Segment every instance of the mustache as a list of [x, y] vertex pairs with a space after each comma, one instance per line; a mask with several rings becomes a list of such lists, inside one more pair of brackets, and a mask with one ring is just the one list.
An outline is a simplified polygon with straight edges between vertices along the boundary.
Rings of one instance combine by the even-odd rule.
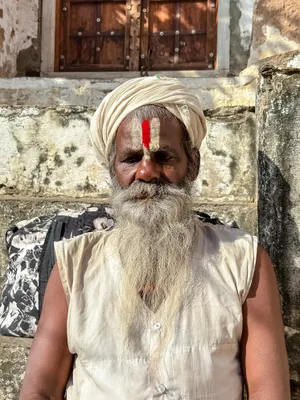
[[123, 202], [143, 200], [153, 199], [154, 200], [162, 200], [171, 196], [180, 196], [184, 195], [189, 194], [189, 186], [186, 182], [180, 185], [176, 185], [165, 183], [150, 183], [135, 181], [129, 186], [124, 188], [119, 188], [115, 191], [114, 195], [118, 198], [118, 200]]

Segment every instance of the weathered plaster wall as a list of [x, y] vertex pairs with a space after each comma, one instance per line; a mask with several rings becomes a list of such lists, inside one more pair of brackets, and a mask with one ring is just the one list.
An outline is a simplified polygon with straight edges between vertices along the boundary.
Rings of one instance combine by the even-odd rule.
[[39, 0], [0, 0], [0, 77], [13, 77], [17, 74], [22, 75], [38, 73], [40, 68], [39, 27]]
[[259, 145], [259, 210], [258, 214], [259, 236], [261, 242], [269, 252], [275, 265], [282, 301], [283, 319], [285, 327], [290, 366], [292, 396], [292, 400], [299, 400], [300, 396], [300, 297], [299, 293], [300, 277], [300, 148], [299, 132], [300, 112], [300, 52], [287, 55], [274, 57], [262, 66], [257, 106]]
[[[105, 95], [127, 80], [125, 78], [105, 79], [69, 79], [62, 77], [60, 78], [43, 78], [39, 79], [31, 78], [0, 79], [0, 104], [5, 104], [25, 106], [40, 106], [44, 107], [56, 105], [74, 105], [92, 107], [97, 107]], [[180, 78], [181, 82], [198, 97], [204, 110], [213, 109], [222, 107], [246, 106], [251, 107], [255, 107], [256, 80], [251, 77], [234, 77], [230, 78]]]
[[264, 58], [290, 51], [300, 49], [300, 37], [299, 33], [300, 15], [299, 0], [274, 0], [270, 1], [260, 0], [256, 0], [253, 19], [253, 35], [250, 56], [248, 63], [249, 66]]
[[230, 0], [230, 5], [230, 73], [236, 75], [247, 66], [250, 52], [252, 33], [252, 26], [253, 12], [255, 0]]
[[11, 338], [1, 337], [0, 344], [0, 355], [1, 353], [0, 362], [0, 400], [17, 400], [18, 396], [17, 395], [20, 389], [20, 382], [24, 376], [25, 366], [32, 340], [28, 339]]
[[[33, 107], [28, 108], [3, 106], [0, 110], [0, 195], [36, 196], [45, 197], [89, 198], [101, 200], [109, 195], [109, 179], [105, 171], [97, 165], [89, 139], [90, 118], [94, 110], [79, 106], [49, 107], [45, 108]], [[252, 109], [235, 107], [207, 112], [208, 135], [202, 147], [202, 163], [201, 174], [197, 182], [196, 202], [215, 203], [254, 203], [256, 196], [256, 173], [255, 168], [256, 142], [254, 114]]]

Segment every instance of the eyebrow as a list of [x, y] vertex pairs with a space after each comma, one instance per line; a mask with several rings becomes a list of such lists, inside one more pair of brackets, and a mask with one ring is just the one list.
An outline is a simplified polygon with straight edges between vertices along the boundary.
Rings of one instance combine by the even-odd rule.
[[[143, 148], [142, 143], [141, 145], [135, 146], [125, 147], [122, 152], [123, 155], [130, 155], [136, 153], [141, 153], [143, 152]], [[171, 154], [177, 155], [177, 151], [172, 147], [168, 145], [163, 145], [156, 151], [152, 153], [166, 152], [173, 153]]]
[[159, 152], [168, 152], [172, 154], [176, 155], [178, 154], [176, 150], [172, 147], [168, 145], [163, 145], [156, 151]]
[[125, 157], [136, 154], [142, 154], [143, 152], [142, 144], [141, 146], [127, 147], [126, 148], [122, 150], [122, 156]]

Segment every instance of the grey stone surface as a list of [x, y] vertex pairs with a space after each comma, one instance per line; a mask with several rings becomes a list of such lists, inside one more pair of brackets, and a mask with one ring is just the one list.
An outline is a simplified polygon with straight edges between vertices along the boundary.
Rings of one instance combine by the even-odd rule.
[[248, 62], [250, 51], [252, 31], [252, 17], [255, 0], [230, 0], [230, 73], [234, 75], [237, 74], [246, 67]]
[[[0, 194], [47, 197], [89, 197], [100, 199], [109, 194], [109, 178], [106, 171], [98, 166], [89, 139], [89, 125], [93, 109], [79, 106], [49, 107], [4, 107], [0, 108]], [[256, 133], [254, 113], [250, 109], [241, 107], [228, 107], [207, 112], [208, 130], [207, 138], [201, 150], [202, 154], [201, 174], [198, 180], [198, 194], [206, 202], [254, 202], [256, 195]]]
[[21, 388], [21, 384], [24, 374], [28, 355], [32, 340], [30, 339], [26, 339], [7, 337], [0, 336], [0, 400], [17, 400], [19, 397], [19, 393]]
[[89, 139], [90, 118], [94, 110], [83, 107], [76, 106], [72, 107], [33, 108], [21, 107], [3, 107], [0, 112], [0, 193], [37, 196], [70, 196], [81, 197], [90, 196], [98, 198], [108, 193], [107, 177], [104, 170], [98, 167]]
[[198, 194], [202, 201], [214, 203], [227, 202], [239, 203], [244, 202], [256, 202], [256, 181], [257, 171], [256, 166], [257, 154], [256, 125], [254, 113], [249, 109], [241, 107], [227, 108], [224, 107], [219, 109], [207, 112], [206, 117], [208, 129], [208, 134], [201, 148], [201, 164], [200, 175], [197, 183], [201, 189]]
[[[91, 107], [97, 107], [105, 95], [127, 80], [128, 79], [124, 77], [105, 79], [68, 79], [63, 77], [59, 78], [26, 78], [0, 79], [0, 104], [4, 105], [20, 105], [29, 107], [33, 107], [37, 106], [44, 107], [64, 105], [73, 105]], [[220, 78], [180, 78], [180, 81], [190, 89], [194, 94], [198, 96], [204, 109], [208, 109], [226, 106], [254, 106], [255, 102], [256, 82], [252, 77], [242, 76], [244, 77]]]
[[292, 394], [292, 400], [299, 400], [300, 396], [300, 386], [299, 382], [300, 378], [300, 360], [299, 356], [300, 340], [300, 331], [293, 329], [289, 328], [285, 328], [285, 332], [286, 342], [289, 358], [290, 370], [290, 378]]
[[[259, 148], [259, 181], [258, 226], [261, 241], [268, 250], [274, 263], [281, 293], [284, 323], [288, 329], [299, 331], [300, 327], [300, 297], [299, 293], [300, 281], [300, 176], [300, 143], [299, 134], [300, 112], [300, 56], [294, 53], [273, 58], [262, 65], [257, 107], [258, 113], [258, 131], [260, 139]], [[300, 350], [299, 333], [289, 337], [288, 343], [292, 381], [293, 398], [298, 399], [300, 389], [299, 368]]]
[[257, 235], [257, 207], [255, 203], [246, 205], [230, 204], [217, 205], [211, 204], [195, 204], [195, 209], [206, 213], [213, 217], [218, 217], [222, 222], [227, 223], [234, 221], [236, 222], [239, 228], [244, 230], [250, 233], [250, 234]]

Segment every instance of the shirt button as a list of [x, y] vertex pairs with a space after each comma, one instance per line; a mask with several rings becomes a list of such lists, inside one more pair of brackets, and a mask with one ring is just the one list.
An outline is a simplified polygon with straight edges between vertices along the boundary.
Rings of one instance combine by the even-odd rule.
[[160, 330], [161, 328], [161, 324], [157, 322], [157, 323], [154, 324], [153, 327], [154, 330]]
[[166, 388], [163, 384], [159, 384], [157, 387], [157, 391], [162, 394], [165, 393], [166, 389]]

